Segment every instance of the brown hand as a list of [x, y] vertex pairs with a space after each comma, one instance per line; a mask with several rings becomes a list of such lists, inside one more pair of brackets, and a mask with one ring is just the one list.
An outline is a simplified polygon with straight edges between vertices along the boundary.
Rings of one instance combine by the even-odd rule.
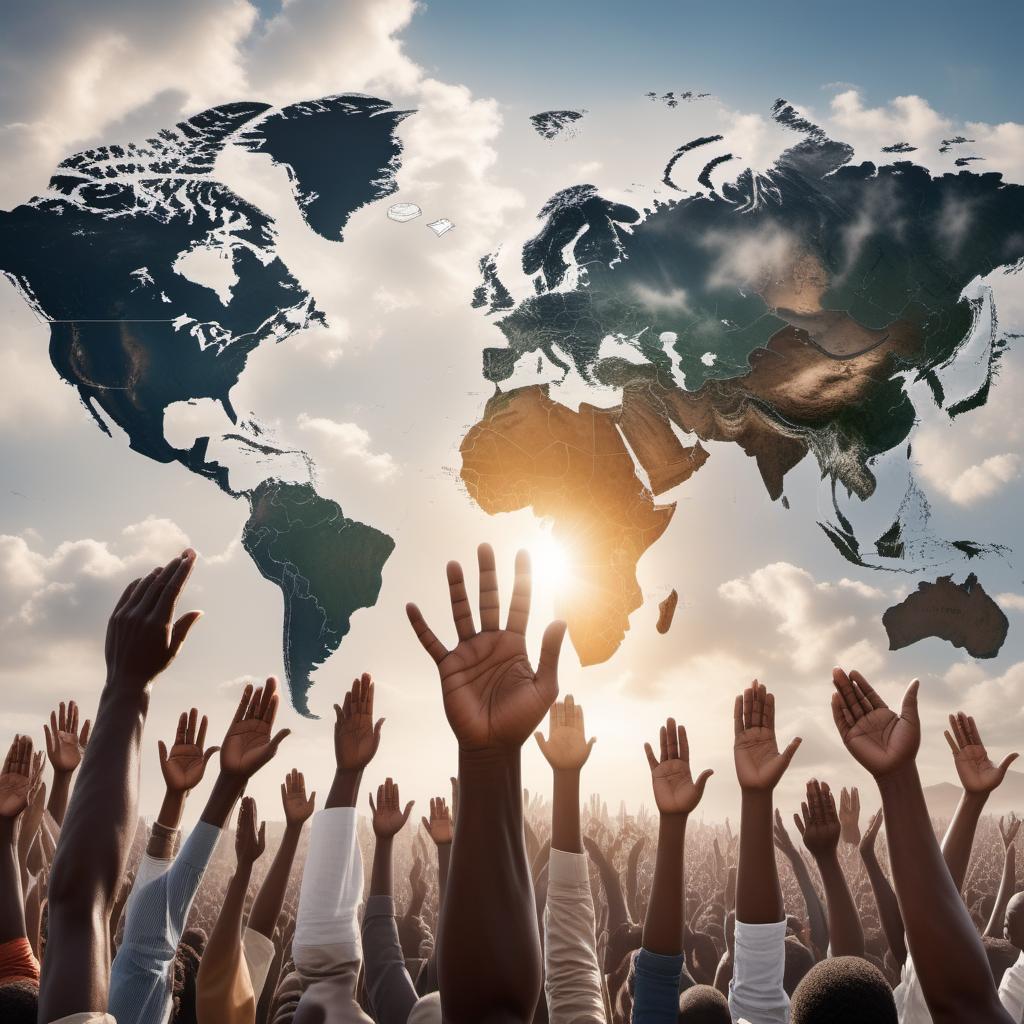
[[880, 807], [872, 816], [864, 833], [859, 843], [859, 850], [862, 856], [873, 853], [877, 836], [883, 822], [884, 818], [882, 809]]
[[239, 865], [251, 866], [262, 854], [265, 848], [265, 822], [261, 822], [257, 828], [257, 811], [255, 801], [252, 797], [244, 797], [241, 802], [236, 827], [236, 859]]
[[67, 703], [61, 702], [59, 706], [59, 712], [51, 712], [49, 725], [44, 724], [47, 756], [56, 774], [76, 771], [84, 754], [90, 730], [90, 723], [87, 719], [79, 732], [79, 710], [76, 702], [72, 700]]
[[346, 692], [342, 706], [335, 704], [336, 720], [334, 734], [336, 761], [339, 770], [349, 772], [362, 771], [375, 755], [379, 746], [383, 717], [374, 724], [373, 715], [375, 686], [369, 673], [365, 673], [353, 682], [351, 690]]
[[295, 769], [285, 776], [285, 781], [281, 786], [281, 794], [286, 824], [293, 826], [302, 825], [314, 812], [316, 792], [312, 792], [307, 799], [305, 787], [304, 774]]
[[437, 846], [449, 844], [453, 841], [453, 831], [452, 820], [446, 800], [440, 797], [430, 799], [430, 817], [423, 816], [421, 820], [424, 828]]
[[960, 712], [949, 716], [950, 729], [943, 733], [953, 753], [954, 763], [963, 788], [969, 793], [989, 793], [1001, 784], [1010, 765], [1019, 755], [1015, 753], [1008, 754], [997, 767], [989, 758], [973, 718]]
[[802, 816], [794, 814], [794, 821], [808, 851], [816, 858], [832, 854], [837, 850], [841, 833], [841, 825], [836, 810], [835, 802], [827, 784], [812, 779], [806, 785], [806, 801], [801, 804]]
[[290, 729], [281, 729], [271, 739], [271, 733], [278, 707], [277, 682], [273, 676], [266, 680], [265, 686], [254, 691], [252, 684], [247, 684], [232, 722], [221, 746], [220, 755], [221, 770], [226, 774], [248, 779], [274, 756], [280, 743], [290, 733]]
[[843, 786], [840, 796], [839, 817], [842, 841], [850, 845], [858, 845], [861, 836], [859, 825], [860, 803], [859, 792], [856, 786], [849, 791]]
[[390, 838], [397, 834], [405, 825], [409, 817], [414, 801], [410, 801], [403, 810], [400, 805], [399, 787], [388, 777], [384, 784], [378, 787], [376, 805], [370, 793], [369, 798], [372, 814], [372, 824], [375, 835], [381, 838]]
[[832, 709], [835, 722], [845, 745], [856, 760], [878, 779], [914, 762], [920, 742], [920, 727], [917, 708], [918, 681], [914, 679], [905, 693], [900, 715], [896, 716], [858, 671], [846, 672], [836, 667], [833, 671], [833, 680], [836, 691], [832, 696]]
[[742, 789], [754, 791], [774, 789], [789, 765], [801, 742], [797, 737], [780, 754], [775, 733], [775, 699], [756, 679], [734, 703], [734, 758], [737, 778]]
[[777, 808], [774, 813], [773, 840], [776, 848], [791, 860], [800, 856], [797, 850], [784, 826], [780, 812]]
[[583, 708], [574, 702], [572, 695], [567, 695], [565, 701], [555, 701], [549, 710], [549, 735], [546, 740], [540, 731], [533, 734], [544, 756], [554, 771], [579, 771], [588, 759], [597, 738], [585, 739]]
[[213, 746], [203, 751], [208, 723], [205, 714], [197, 725], [198, 711], [193, 707], [188, 713], [182, 712], [179, 719], [174, 743], [169, 752], [163, 740], [157, 742], [161, 769], [168, 790], [175, 793], [186, 793], [195, 787], [202, 779], [208, 760], [221, 748]]
[[525, 636], [529, 612], [531, 581], [529, 557], [523, 550], [516, 557], [515, 583], [506, 628], [500, 629], [498, 584], [493, 551], [487, 544], [478, 547], [481, 631], [476, 632], [461, 566], [456, 562], [449, 562], [447, 570], [451, 605], [459, 642], [451, 652], [445, 648], [427, 625], [416, 604], [407, 605], [407, 615], [423, 647], [438, 665], [446, 717], [462, 748], [469, 749], [520, 747], [539, 723], [558, 693], [557, 664], [566, 624], [554, 621], [544, 633], [538, 669], [534, 672], [527, 654]]
[[998, 825], [1005, 852], [1015, 840], [1021, 825], [1021, 820], [1016, 818], [1015, 814], [1011, 812], [1008, 823], [1004, 828], [1004, 818], [1000, 817]]
[[41, 753], [33, 759], [33, 743], [31, 737], [16, 735], [9, 750], [0, 773], [0, 818], [17, 819], [25, 810], [40, 782], [43, 763]]
[[690, 771], [688, 742], [685, 727], [676, 725], [674, 718], [669, 718], [660, 730], [660, 761], [648, 742], [644, 747], [651, 771], [654, 799], [661, 815], [690, 814], [696, 807], [702, 798], [707, 781], [713, 774], [712, 770], [706, 770], [694, 781]]

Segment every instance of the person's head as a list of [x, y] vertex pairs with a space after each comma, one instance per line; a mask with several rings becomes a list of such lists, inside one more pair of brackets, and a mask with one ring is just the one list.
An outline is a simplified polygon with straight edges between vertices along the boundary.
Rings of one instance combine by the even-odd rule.
[[794, 936], [787, 936], [785, 940], [785, 963], [783, 985], [787, 994], [791, 996], [801, 981], [814, 965], [814, 959], [812, 954], [800, 940]]
[[0, 985], [0, 1020], [7, 1024], [36, 1024], [38, 1010], [38, 984], [27, 980], [17, 980]]
[[208, 938], [206, 931], [201, 928], [189, 927], [181, 935], [180, 945], [185, 945], [190, 947], [201, 957], [205, 949]]
[[695, 985], [683, 992], [679, 998], [678, 1024], [731, 1024], [731, 1015], [727, 999], [716, 989], [707, 985]]
[[439, 992], [433, 992], [417, 1000], [410, 1011], [407, 1020], [407, 1024], [442, 1024], [442, 1020], [440, 996]]
[[791, 997], [790, 1024], [863, 1024], [869, 1020], [873, 1024], [898, 1024], [898, 1016], [892, 990], [882, 973], [868, 962], [858, 957], [834, 957], [820, 962], [809, 970]]
[[1006, 970], [1010, 968], [1018, 958], [1019, 952], [1008, 940], [988, 936], [984, 936], [982, 940], [996, 986], [998, 987]]
[[1024, 950], [1024, 892], [1020, 892], [1011, 897], [1008, 904], [1004, 920], [1004, 937], [1015, 947], [1019, 950]]

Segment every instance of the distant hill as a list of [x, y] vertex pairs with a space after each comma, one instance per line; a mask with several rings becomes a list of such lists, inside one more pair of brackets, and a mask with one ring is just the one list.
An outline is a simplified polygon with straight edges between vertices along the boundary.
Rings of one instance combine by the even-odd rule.
[[[1024, 772], [1008, 771], [1002, 784], [991, 797], [986, 806], [986, 813], [1004, 814], [1014, 810], [1019, 816], [1024, 816]], [[944, 782], [923, 788], [930, 815], [935, 818], [946, 819], [952, 817], [960, 798], [962, 790], [958, 784]]]

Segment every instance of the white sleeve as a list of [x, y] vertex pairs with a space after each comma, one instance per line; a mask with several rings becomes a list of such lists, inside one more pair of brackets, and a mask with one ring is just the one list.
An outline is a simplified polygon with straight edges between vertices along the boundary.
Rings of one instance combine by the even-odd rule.
[[259, 1002], [276, 950], [273, 941], [261, 933], [246, 927], [243, 932], [242, 940], [243, 952], [255, 998]]
[[587, 854], [564, 852], [552, 847], [550, 852], [547, 897], [544, 919], [545, 947], [545, 989], [551, 1024], [582, 1024], [592, 1022], [606, 1023], [605, 1011], [595, 937], [595, 914], [590, 887]]
[[296, 925], [293, 941], [293, 957], [297, 971], [305, 982], [337, 975], [345, 965], [361, 960], [361, 946], [357, 912], [363, 889], [363, 866], [357, 840], [357, 821], [355, 807], [323, 809], [314, 815], [310, 836], [309, 849], [301, 883]]
[[129, 911], [133, 904], [139, 892], [149, 883], [168, 871], [174, 859], [160, 859], [144, 853], [139, 863], [134, 880], [123, 910], [123, 919], [127, 921]]
[[1004, 974], [999, 987], [998, 993], [1001, 1004], [1016, 1024], [1020, 1024], [1024, 1018], [1024, 952], [1018, 959]]
[[733, 974], [729, 989], [729, 1006], [734, 1019], [745, 1018], [758, 1024], [786, 1024], [789, 1020], [789, 999], [784, 988], [786, 920], [765, 924], [747, 924], [737, 920], [735, 927], [735, 948]]
[[914, 965], [912, 958], [908, 955], [901, 971], [901, 981], [894, 991], [894, 999], [896, 1003], [898, 1018], [901, 1024], [931, 1024], [932, 1020]]

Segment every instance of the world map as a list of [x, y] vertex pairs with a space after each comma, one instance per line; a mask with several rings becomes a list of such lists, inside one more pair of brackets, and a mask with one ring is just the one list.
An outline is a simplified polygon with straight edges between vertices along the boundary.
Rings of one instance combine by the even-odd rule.
[[[606, 198], [590, 183], [568, 183], [539, 210], [539, 228], [517, 255], [533, 294], [517, 301], [498, 269], [497, 250], [479, 258], [480, 283], [470, 299], [496, 340], [484, 349], [481, 372], [493, 393], [481, 418], [460, 438], [461, 478], [470, 498], [490, 515], [526, 508], [549, 522], [570, 557], [576, 582], [559, 607], [583, 665], [612, 657], [644, 599], [636, 567], [676, 515], [676, 504], [656, 500], [700, 472], [716, 443], [734, 444], [752, 459], [769, 501], [786, 502], [786, 475], [810, 458], [833, 489], [832, 512], [820, 520], [820, 541], [860, 568], [910, 572], [1003, 555], [999, 545], [934, 534], [927, 500], [912, 475], [908, 442], [916, 415], [908, 384], [926, 382], [932, 401], [954, 418], [986, 402], [1005, 343], [993, 326], [984, 340], [984, 378], [968, 395], [946, 396], [943, 373], [984, 326], [984, 301], [966, 291], [973, 280], [1024, 260], [1024, 189], [961, 162], [959, 173], [935, 175], [909, 158], [914, 148], [894, 139], [886, 166], [854, 161], [854, 152], [779, 99], [771, 113], [794, 141], [766, 172], [737, 167], [730, 181], [715, 184], [733, 158], [711, 134], [666, 147], [661, 197], [641, 209]], [[394, 195], [403, 153], [397, 127], [413, 113], [382, 99], [346, 93], [277, 108], [256, 101], [216, 106], [136, 144], [102, 146], [73, 154], [58, 165], [44, 194], [0, 215], [0, 268], [50, 330], [50, 361], [104, 432], [123, 431], [135, 453], [160, 463], [178, 463], [250, 509], [240, 542], [261, 575], [281, 591], [283, 661], [294, 706], [307, 715], [312, 674], [340, 647], [355, 611], [375, 605], [395, 539], [347, 516], [339, 503], [274, 470], [275, 459], [296, 455], [270, 439], [257, 415], [238, 416], [230, 395], [258, 346], [281, 344], [326, 319], [313, 295], [281, 261], [273, 219], [217, 179], [214, 163], [227, 146], [264, 154], [286, 169], [294, 202], [309, 230], [341, 246], [352, 213]], [[168, 407], [205, 399], [220, 403], [233, 428], [214, 440], [260, 455], [267, 475], [253, 487], [239, 487], [205, 435], [180, 449], [166, 435]], [[891, 525], [877, 537], [860, 537], [840, 499], [872, 500], [875, 459], [903, 448], [908, 462], [906, 494]], [[586, 111], [548, 110], [530, 119], [537, 134], [555, 145], [585, 122]], [[613, 404], [559, 402], [560, 381], [571, 375], [619, 396]], [[548, 362], [562, 378], [517, 387], [517, 368], [533, 359]], [[214, 289], [191, 268], [212, 253], [228, 266], [229, 282]], [[978, 614], [988, 627], [1006, 620], [973, 575], [957, 592], [991, 604]], [[942, 618], [918, 612], [909, 636], [945, 635]], [[709, 157], [693, 182], [680, 180], [681, 159], [698, 151]], [[946, 638], [990, 658], [1006, 636], [996, 628], [997, 643]], [[956, 590], [948, 571], [936, 586]], [[675, 599], [658, 629], [671, 625]]]

